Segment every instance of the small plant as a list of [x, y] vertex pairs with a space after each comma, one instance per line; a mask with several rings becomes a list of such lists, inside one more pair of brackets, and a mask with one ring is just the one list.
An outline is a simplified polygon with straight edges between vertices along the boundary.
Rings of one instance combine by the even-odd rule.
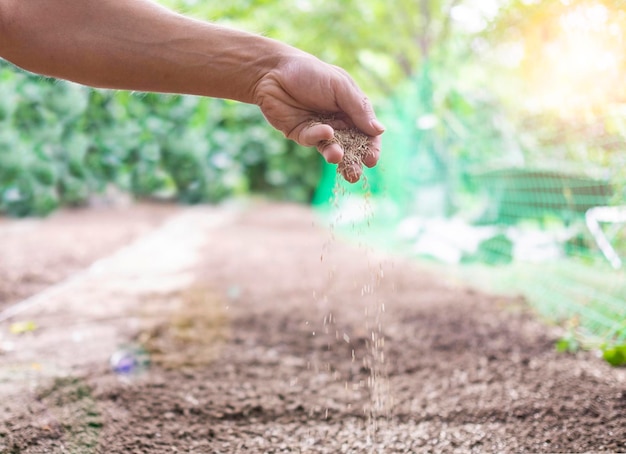
[[574, 353], [580, 350], [581, 344], [573, 333], [569, 333], [557, 341], [555, 345], [557, 352], [562, 353]]
[[607, 362], [613, 366], [626, 366], [626, 344], [622, 344], [620, 345], [610, 346], [606, 346], [602, 348], [602, 356]]

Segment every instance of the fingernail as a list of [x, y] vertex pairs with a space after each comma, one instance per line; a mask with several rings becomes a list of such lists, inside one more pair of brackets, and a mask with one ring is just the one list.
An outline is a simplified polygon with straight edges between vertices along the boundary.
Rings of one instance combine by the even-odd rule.
[[378, 133], [382, 133], [385, 131], [385, 127], [376, 119], [373, 119], [370, 124]]
[[334, 164], [338, 164], [342, 160], [343, 156], [343, 151], [337, 144], [331, 143], [323, 147], [320, 151], [325, 160], [329, 163]]

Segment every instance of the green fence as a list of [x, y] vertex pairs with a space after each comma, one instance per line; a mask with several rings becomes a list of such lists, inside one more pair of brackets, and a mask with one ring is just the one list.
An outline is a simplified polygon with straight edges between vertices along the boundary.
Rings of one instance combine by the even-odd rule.
[[[450, 122], [444, 118], [452, 112], [437, 112], [424, 101], [424, 82], [418, 77], [404, 96], [389, 103], [384, 110], [384, 120], [388, 127], [384, 137], [384, 152], [379, 166], [366, 172], [366, 184], [351, 186], [338, 181], [331, 166], [327, 167], [315, 200], [320, 208], [331, 216], [337, 228], [349, 234], [355, 230], [380, 244], [407, 253], [451, 277], [492, 292], [523, 295], [539, 315], [566, 328], [568, 333], [559, 347], [569, 349], [579, 345], [603, 349], [610, 361], [621, 363], [610, 354], [626, 342], [626, 278], [622, 257], [626, 257], [626, 208], [622, 208], [623, 194], [619, 173], [590, 162], [541, 162], [539, 149], [528, 153], [502, 143], [508, 140], [501, 132], [493, 133], [499, 138], [487, 143], [483, 140], [491, 124], [478, 119], [482, 124], [466, 124], [467, 133], [451, 137]], [[533, 154], [534, 159], [519, 160], [519, 154]], [[476, 148], [473, 153], [464, 150]]]

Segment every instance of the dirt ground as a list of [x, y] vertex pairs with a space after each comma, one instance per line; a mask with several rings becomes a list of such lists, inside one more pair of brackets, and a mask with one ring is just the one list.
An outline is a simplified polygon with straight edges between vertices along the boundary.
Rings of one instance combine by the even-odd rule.
[[[416, 263], [337, 238], [306, 207], [257, 203], [207, 231], [199, 259], [193, 267], [194, 281], [184, 289], [136, 298], [134, 316], [148, 320], [125, 334], [152, 362], [130, 374], [117, 374], [97, 356], [68, 372], [49, 375], [19, 390], [13, 377], [12, 392], [0, 404], [0, 453], [271, 453], [290, 452], [317, 453], [626, 452], [626, 371], [608, 366], [591, 353], [559, 354], [554, 351], [555, 332], [534, 319], [522, 300], [487, 295], [453, 285]], [[132, 216], [112, 210], [91, 224], [92, 211], [60, 215], [37, 230], [36, 258], [30, 259], [32, 235], [14, 233], [9, 244], [2, 243], [0, 294], [6, 305], [42, 288], [26, 279], [6, 279], [17, 269], [14, 263], [32, 263], [34, 275], [53, 266], [59, 279], [76, 271], [75, 249], [91, 260], [125, 242], [116, 240], [103, 247], [98, 225], [135, 233]], [[0, 369], [19, 360], [20, 339], [44, 339], [48, 328], [43, 314], [37, 332], [10, 336], [8, 322], [0, 325], [4, 337], [19, 347], [15, 352], [0, 352]], [[91, 229], [96, 241], [63, 245], [55, 241], [59, 223], [68, 238]], [[78, 344], [69, 342], [55, 347], [56, 352], [74, 352]], [[164, 219], [160, 212], [147, 222], [152, 229]], [[133, 235], [108, 233], [129, 242]], [[55, 351], [46, 353], [48, 361], [55, 361]], [[4, 221], [5, 232], [15, 221]]]
[[95, 261], [135, 239], [161, 224], [166, 219], [180, 209], [175, 206], [163, 204], [145, 204], [130, 205], [124, 204], [90, 209], [88, 214], [83, 210], [64, 210], [44, 219], [35, 218], [17, 221], [0, 217], [0, 310], [5, 306], [34, 294], [78, 272]]

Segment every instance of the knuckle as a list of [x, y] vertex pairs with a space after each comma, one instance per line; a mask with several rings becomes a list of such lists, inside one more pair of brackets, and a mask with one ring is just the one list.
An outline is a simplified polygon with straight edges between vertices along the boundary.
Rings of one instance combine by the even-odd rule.
[[361, 100], [361, 104], [364, 111], [365, 111], [369, 114], [373, 114], [373, 108], [371, 103], [367, 96], [363, 96]]

